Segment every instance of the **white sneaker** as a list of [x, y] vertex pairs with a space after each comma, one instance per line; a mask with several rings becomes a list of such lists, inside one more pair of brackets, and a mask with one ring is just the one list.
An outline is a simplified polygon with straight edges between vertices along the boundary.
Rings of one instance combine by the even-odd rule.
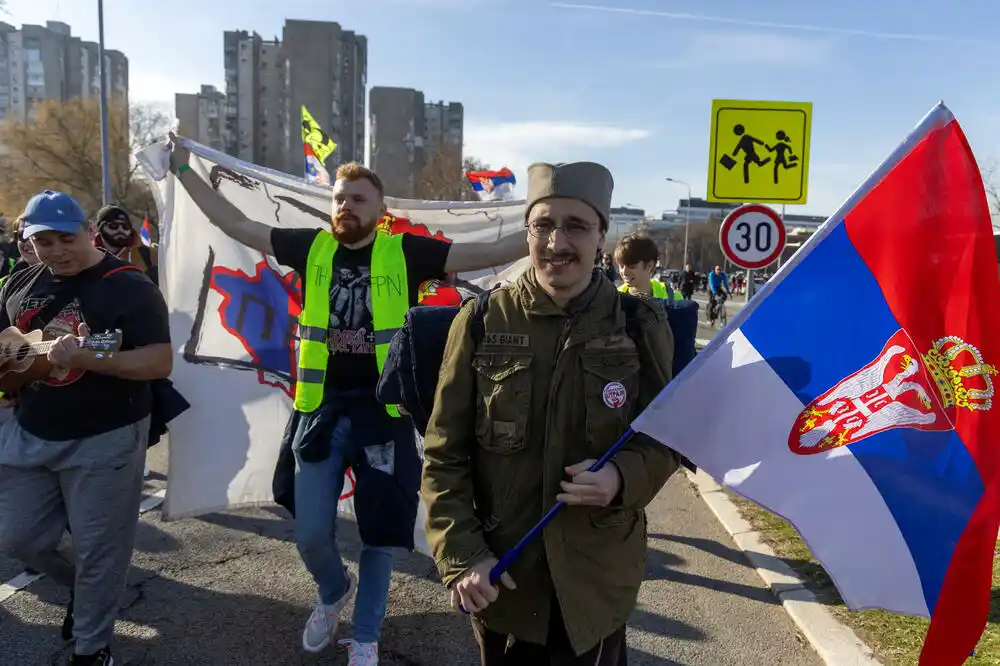
[[326, 605], [321, 602], [317, 603], [305, 626], [302, 637], [302, 644], [304, 649], [309, 652], [316, 653], [321, 651], [329, 645], [337, 631], [341, 613], [356, 590], [357, 578], [350, 572], [345, 570], [348, 580], [348, 588], [343, 597], [333, 605]]
[[349, 661], [348, 666], [376, 666], [378, 663], [378, 643], [360, 643], [352, 639], [340, 640], [339, 645], [347, 645], [349, 653]]

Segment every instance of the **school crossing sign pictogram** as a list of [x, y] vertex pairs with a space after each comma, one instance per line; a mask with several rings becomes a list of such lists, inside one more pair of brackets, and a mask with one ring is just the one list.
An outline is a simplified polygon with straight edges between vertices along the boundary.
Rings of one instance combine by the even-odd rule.
[[790, 102], [727, 100], [713, 100], [712, 108], [707, 200], [715, 202], [804, 204], [807, 199], [812, 104], [808, 102]]

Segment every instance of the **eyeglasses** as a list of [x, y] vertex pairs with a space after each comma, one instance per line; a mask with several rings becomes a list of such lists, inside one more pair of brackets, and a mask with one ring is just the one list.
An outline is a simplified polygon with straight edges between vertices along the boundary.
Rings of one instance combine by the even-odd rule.
[[528, 231], [532, 236], [542, 239], [549, 238], [556, 229], [560, 229], [566, 236], [572, 239], [577, 239], [585, 237], [595, 229], [595, 225], [590, 224], [581, 220], [576, 220], [572, 219], [560, 225], [555, 224], [553, 221], [543, 218], [531, 221], [526, 224]]

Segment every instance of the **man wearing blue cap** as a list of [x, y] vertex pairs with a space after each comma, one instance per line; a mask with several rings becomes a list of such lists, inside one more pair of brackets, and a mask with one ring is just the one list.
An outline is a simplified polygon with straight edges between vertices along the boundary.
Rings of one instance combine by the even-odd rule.
[[[0, 428], [0, 551], [69, 586], [73, 591], [63, 637], [75, 641], [71, 665], [114, 665], [110, 647], [136, 530], [151, 403], [150, 381], [169, 376], [172, 366], [167, 310], [159, 291], [141, 270], [93, 246], [85, 213], [70, 195], [47, 190], [31, 199], [23, 214], [23, 237], [30, 242], [40, 262], [10, 276], [0, 291], [0, 331], [13, 325], [24, 332], [42, 330], [46, 339], [56, 340], [47, 355], [50, 373], [17, 389], [15, 417]], [[80, 341], [98, 331], [121, 330], [121, 350], [98, 355], [83, 348]], [[72, 532], [73, 552], [67, 559], [57, 549], [65, 530]], [[0, 369], [11, 350], [0, 344]]]

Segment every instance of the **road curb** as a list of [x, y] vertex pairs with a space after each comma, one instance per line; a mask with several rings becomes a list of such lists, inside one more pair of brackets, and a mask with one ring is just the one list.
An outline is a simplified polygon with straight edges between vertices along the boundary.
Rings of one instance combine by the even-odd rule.
[[713, 513], [762, 579], [775, 595], [793, 621], [827, 666], [876, 666], [880, 664], [869, 647], [849, 628], [834, 617], [789, 565], [779, 558], [745, 519], [721, 486], [702, 470], [695, 473], [685, 470], [687, 475]]

